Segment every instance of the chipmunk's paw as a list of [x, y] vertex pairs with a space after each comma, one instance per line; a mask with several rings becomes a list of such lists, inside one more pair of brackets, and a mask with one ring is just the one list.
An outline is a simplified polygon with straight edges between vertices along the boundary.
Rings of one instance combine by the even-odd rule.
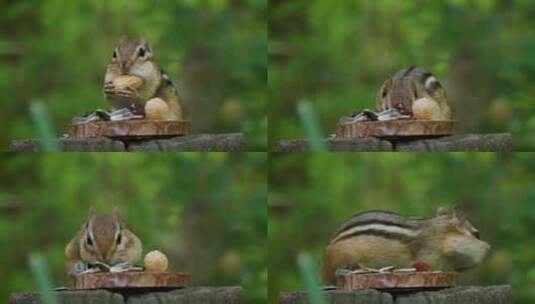
[[82, 273], [88, 269], [88, 265], [85, 263], [80, 261], [73, 264], [71, 270], [69, 271], [69, 275], [77, 275]]
[[79, 261], [74, 264], [69, 272], [69, 275], [73, 276], [86, 274], [100, 272], [99, 268], [94, 267], [88, 263], [86, 263]]

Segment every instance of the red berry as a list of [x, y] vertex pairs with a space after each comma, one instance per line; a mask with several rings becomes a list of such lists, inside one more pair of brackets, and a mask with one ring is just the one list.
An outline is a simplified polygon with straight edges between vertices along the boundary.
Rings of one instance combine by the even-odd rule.
[[413, 266], [412, 267], [416, 269], [418, 271], [429, 271], [431, 269], [431, 265], [428, 263], [421, 261], [417, 261], [411, 265]]

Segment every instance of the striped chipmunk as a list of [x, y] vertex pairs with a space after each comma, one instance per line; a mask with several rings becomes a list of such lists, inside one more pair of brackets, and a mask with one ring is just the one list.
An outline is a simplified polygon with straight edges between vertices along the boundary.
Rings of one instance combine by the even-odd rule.
[[411, 67], [400, 70], [386, 80], [381, 86], [376, 96], [375, 105], [375, 112], [368, 109], [356, 112], [349, 116], [343, 116], [339, 122], [343, 124], [364, 121], [381, 121], [403, 119], [412, 119], [422, 121], [450, 121], [454, 118], [447, 97], [446, 91], [435, 76], [431, 73], [421, 68], [411, 66]]
[[386, 80], [380, 88], [376, 98], [376, 111], [387, 111], [390, 109], [397, 109], [400, 113], [409, 115], [419, 120], [429, 120], [436, 121], [453, 119], [445, 89], [433, 74], [423, 69], [412, 66], [398, 71], [394, 76]]
[[322, 278], [326, 284], [335, 284], [335, 272], [340, 269], [379, 268], [391, 266], [398, 268], [412, 267], [421, 270], [463, 271], [473, 268], [483, 260], [490, 248], [489, 244], [479, 239], [479, 233], [457, 208], [450, 212], [443, 208], [439, 208], [435, 217], [426, 219], [411, 217], [407, 218], [392, 212], [382, 211], [370, 211], [357, 214], [344, 223], [335, 233], [325, 250], [322, 268]]
[[[178, 92], [172, 81], [159, 65], [148, 42], [143, 38], [138, 38], [134, 39], [123, 37], [113, 52], [106, 70], [104, 82], [104, 93], [108, 102], [116, 109], [133, 109], [135, 113], [145, 114], [148, 119], [173, 120], [183, 120], [183, 113]], [[131, 79], [137, 77], [141, 82], [137, 88], [133, 85], [128, 85], [125, 87], [118, 87], [116, 80], [126, 78], [123, 76], [129, 76]]]
[[102, 270], [115, 272], [135, 269], [134, 264], [140, 261], [142, 252], [142, 244], [140, 240], [134, 233], [127, 229], [118, 210], [114, 210], [113, 214], [96, 214], [91, 210], [88, 218], [82, 225], [80, 229], [68, 244], [65, 249], [66, 264], [67, 270], [70, 274], [79, 274], [87, 272], [96, 272]]

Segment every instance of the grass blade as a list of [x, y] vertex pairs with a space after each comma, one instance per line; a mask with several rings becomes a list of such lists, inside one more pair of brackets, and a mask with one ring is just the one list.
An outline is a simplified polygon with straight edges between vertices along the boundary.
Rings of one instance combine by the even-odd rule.
[[37, 287], [38, 291], [41, 296], [41, 302], [44, 304], [57, 304], [57, 300], [50, 277], [50, 274], [48, 269], [47, 264], [42, 255], [38, 253], [32, 253], [29, 258], [29, 262], [32, 274]]
[[45, 106], [42, 101], [33, 101], [30, 105], [30, 110], [32, 118], [37, 129], [38, 135], [41, 140], [43, 149], [45, 151], [58, 151], [55, 132], [49, 116]]
[[315, 113], [313, 106], [310, 101], [300, 101], [298, 104], [298, 111], [303, 129], [304, 129], [305, 135], [309, 142], [312, 151], [325, 151], [326, 149], [323, 136], [318, 122]]
[[312, 257], [309, 253], [301, 253], [298, 257], [298, 264], [308, 292], [309, 298], [311, 304], [326, 304], [326, 301], [321, 290], [320, 291], [319, 285], [316, 279], [316, 271]]

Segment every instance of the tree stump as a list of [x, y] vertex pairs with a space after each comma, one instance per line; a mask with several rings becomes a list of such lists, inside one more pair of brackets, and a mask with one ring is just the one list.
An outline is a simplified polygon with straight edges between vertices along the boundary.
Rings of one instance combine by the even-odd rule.
[[[104, 290], [94, 290], [90, 291], [63, 291], [55, 293], [59, 304], [109, 304], [121, 304], [125, 303], [122, 295]], [[11, 295], [9, 303], [12, 304], [38, 304], [42, 302], [38, 293], [18, 293]]]
[[[460, 134], [456, 135], [430, 138], [412, 137], [407, 136], [394, 138], [385, 137], [341, 138], [331, 138], [323, 140], [328, 150], [333, 151], [345, 152], [402, 151], [423, 152], [427, 151], [448, 152], [508, 152], [513, 151], [513, 139], [511, 134], [507, 133], [498, 133], [496, 134]], [[307, 139], [291, 139], [289, 140], [281, 140], [276, 150], [278, 152], [302, 152], [311, 150]]]
[[[56, 292], [56, 296], [59, 304], [172, 304], [243, 304], [243, 291], [241, 287], [193, 287], [169, 291], [149, 292], [118, 292], [106, 290], [86, 290], [64, 291]], [[35, 293], [19, 293], [11, 295], [9, 304], [38, 304], [42, 303], [39, 294]]]
[[[187, 135], [168, 138], [144, 138], [138, 139], [110, 138], [106, 137], [75, 139], [71, 138], [61, 138], [54, 141], [60, 151], [81, 152], [100, 152], [123, 151], [139, 151], [154, 152], [158, 151], [169, 152], [187, 151], [196, 152], [231, 152], [242, 151], [245, 145], [245, 141], [242, 133], [225, 133], [223, 134], [201, 134]], [[37, 139], [29, 139], [25, 140], [13, 140], [10, 147], [10, 152], [37, 152], [42, 151], [42, 142]]]
[[[489, 286], [484, 287], [472, 286], [459, 287], [444, 289], [437, 291], [413, 292], [408, 293], [384, 292], [372, 289], [367, 289], [351, 291], [344, 291], [338, 290], [324, 292], [327, 303], [332, 304], [513, 304], [513, 299], [511, 286], [507, 285]], [[282, 293], [279, 297], [279, 304], [306, 304], [310, 303], [307, 293], [303, 292], [293, 292], [289, 293]]]
[[194, 151], [217, 152], [231, 152], [242, 151], [244, 144], [244, 139], [242, 133], [232, 133], [228, 134], [204, 134], [190, 135], [165, 139], [160, 139], [137, 141], [128, 142], [127, 151], [139, 151], [152, 152], [161, 151], [165, 152], [180, 151]]
[[125, 303], [134, 304], [243, 304], [242, 287], [210, 288], [200, 287], [198, 288], [189, 288], [167, 292], [162, 292], [130, 296]]

